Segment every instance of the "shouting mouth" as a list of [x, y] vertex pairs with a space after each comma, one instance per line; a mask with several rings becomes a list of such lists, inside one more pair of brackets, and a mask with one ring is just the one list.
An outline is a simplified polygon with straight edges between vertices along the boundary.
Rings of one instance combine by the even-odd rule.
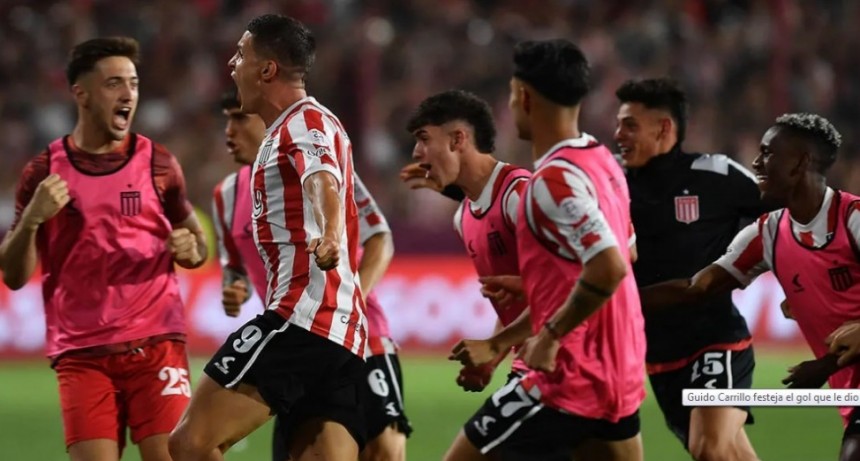
[[126, 130], [129, 126], [131, 111], [131, 107], [123, 107], [114, 111], [112, 122], [115, 128], [119, 130]]

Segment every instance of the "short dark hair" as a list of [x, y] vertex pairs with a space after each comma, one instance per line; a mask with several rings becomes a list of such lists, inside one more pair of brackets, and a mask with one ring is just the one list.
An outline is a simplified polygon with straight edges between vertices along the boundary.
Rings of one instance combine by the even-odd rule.
[[818, 172], [824, 174], [835, 162], [838, 150], [841, 145], [842, 139], [841, 135], [827, 119], [817, 114], [805, 113], [784, 114], [776, 119], [775, 125], [808, 142], [813, 148]]
[[668, 111], [677, 124], [677, 135], [679, 144], [685, 140], [688, 109], [687, 96], [676, 80], [668, 78], [654, 78], [639, 80], [629, 80], [623, 83], [616, 91], [616, 95], [620, 103], [640, 103], [649, 109], [658, 109]]
[[496, 132], [492, 112], [488, 103], [484, 100], [472, 93], [460, 90], [450, 90], [429, 97], [422, 101], [407, 123], [407, 130], [411, 133], [427, 125], [438, 126], [453, 121], [462, 121], [468, 124], [473, 128], [476, 147], [481, 153], [490, 153], [495, 151], [495, 140]]
[[557, 104], [564, 106], [576, 106], [582, 101], [589, 91], [590, 87], [590, 65], [580, 48], [570, 41], [565, 39], [556, 39], [543, 41], [526, 41], [518, 43], [515, 47], [513, 60], [515, 69], [513, 75], [517, 78], [530, 85], [544, 97]]
[[97, 62], [105, 58], [117, 56], [127, 57], [137, 66], [139, 62], [139, 44], [135, 39], [128, 37], [107, 37], [93, 39], [77, 44], [71, 51], [66, 70], [66, 75], [69, 85], [74, 85], [80, 76], [93, 70]]
[[226, 110], [237, 109], [241, 108], [241, 103], [239, 99], [237, 90], [233, 88], [222, 93], [220, 104], [222, 110]]
[[316, 45], [314, 36], [304, 24], [293, 18], [285, 15], [265, 14], [251, 20], [246, 29], [254, 38], [254, 48], [257, 53], [277, 61], [281, 64], [299, 67], [303, 73], [307, 73], [311, 68], [314, 62]]

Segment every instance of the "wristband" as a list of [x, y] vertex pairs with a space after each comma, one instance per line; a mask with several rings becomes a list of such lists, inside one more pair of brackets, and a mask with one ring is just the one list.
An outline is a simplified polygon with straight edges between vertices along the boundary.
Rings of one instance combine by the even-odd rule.
[[561, 336], [562, 336], [558, 331], [556, 327], [555, 323], [550, 320], [549, 319], [546, 323], [545, 321], [544, 327], [553, 339], [558, 340], [560, 340]]

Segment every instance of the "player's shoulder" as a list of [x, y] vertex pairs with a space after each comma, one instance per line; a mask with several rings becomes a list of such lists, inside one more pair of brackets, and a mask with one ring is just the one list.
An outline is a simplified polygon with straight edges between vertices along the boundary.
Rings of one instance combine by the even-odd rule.
[[50, 171], [50, 152], [47, 148], [42, 151], [28, 160], [21, 175], [21, 181], [38, 183], [48, 176]]
[[[150, 141], [152, 145], [152, 151], [155, 163], [158, 163], [168, 161], [173, 161], [175, 158], [174, 154], [164, 145], [160, 143], [154, 141], [149, 138], [144, 138]], [[142, 135], [136, 135], [139, 137]]]
[[784, 212], [784, 208], [778, 209], [766, 212], [760, 215], [752, 225], [757, 226], [759, 234], [767, 233], [775, 236], [779, 225], [779, 222]]
[[[279, 132], [281, 145], [303, 145], [330, 146], [335, 138], [336, 132], [340, 131], [339, 125], [331, 122], [337, 119], [322, 107], [314, 104], [304, 104], [286, 118], [282, 124], [277, 128]], [[289, 140], [286, 144], [283, 140]]]
[[226, 194], [233, 190], [236, 187], [238, 175], [238, 172], [234, 172], [229, 174], [216, 184], [213, 190], [213, 195], [217, 195]]
[[727, 155], [719, 153], [691, 153], [686, 155], [693, 157], [690, 166], [691, 170], [703, 172], [734, 179], [739, 178], [755, 181], [755, 175], [742, 165]]

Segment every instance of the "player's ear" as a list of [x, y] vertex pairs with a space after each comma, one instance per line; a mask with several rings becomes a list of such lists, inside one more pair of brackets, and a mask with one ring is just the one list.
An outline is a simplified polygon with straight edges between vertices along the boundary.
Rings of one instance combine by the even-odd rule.
[[77, 104], [87, 108], [88, 103], [89, 95], [88, 93], [80, 83], [75, 83], [70, 89], [71, 92]]
[[672, 119], [669, 117], [662, 117], [660, 120], [660, 130], [658, 134], [658, 139], [664, 139], [670, 135], [672, 129], [673, 123]]
[[261, 70], [261, 79], [265, 82], [269, 82], [273, 80], [277, 76], [278, 70], [278, 65], [275, 61], [271, 60], [265, 60]]
[[798, 175], [803, 175], [811, 166], [813, 162], [812, 154], [809, 150], [805, 150], [800, 156], [797, 164], [793, 173], [797, 172], [795, 173]]
[[531, 100], [531, 96], [529, 92], [525, 87], [525, 85], [519, 85], [518, 92], [519, 90], [522, 103], [522, 108], [526, 114], [530, 114], [532, 101]]
[[454, 151], [460, 148], [462, 148], [465, 142], [466, 134], [464, 130], [458, 128], [452, 131], [450, 137], [450, 150]]

